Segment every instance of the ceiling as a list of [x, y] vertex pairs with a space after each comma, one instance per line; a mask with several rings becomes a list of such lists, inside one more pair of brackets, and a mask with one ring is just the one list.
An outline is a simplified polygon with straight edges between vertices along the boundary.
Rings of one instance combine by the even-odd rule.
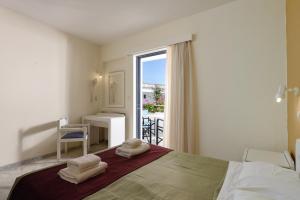
[[234, 0], [0, 0], [0, 5], [11, 9], [53, 26], [63, 31], [94, 42], [101, 44], [107, 43], [112, 41], [153, 27], [179, 18], [189, 16], [218, 6]]

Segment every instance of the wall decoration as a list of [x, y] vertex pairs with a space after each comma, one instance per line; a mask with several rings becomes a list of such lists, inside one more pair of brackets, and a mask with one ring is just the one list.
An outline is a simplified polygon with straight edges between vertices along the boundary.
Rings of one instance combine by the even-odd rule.
[[114, 72], [109, 72], [108, 75], [108, 103], [107, 107], [125, 107], [125, 72], [123, 71], [118, 71]]

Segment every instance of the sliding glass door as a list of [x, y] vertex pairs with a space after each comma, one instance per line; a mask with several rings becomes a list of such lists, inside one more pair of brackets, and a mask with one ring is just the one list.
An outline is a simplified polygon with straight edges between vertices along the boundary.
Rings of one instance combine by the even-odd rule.
[[167, 53], [165, 49], [154, 52], [148, 53], [136, 56], [136, 131], [136, 137], [141, 139], [148, 143], [156, 144], [158, 145], [162, 144], [163, 138], [164, 111], [165, 105], [165, 93], [166, 63]]

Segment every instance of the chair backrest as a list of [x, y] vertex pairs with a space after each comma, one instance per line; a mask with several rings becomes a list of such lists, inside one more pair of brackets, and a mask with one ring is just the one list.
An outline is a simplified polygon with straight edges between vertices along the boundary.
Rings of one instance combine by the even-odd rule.
[[66, 117], [62, 118], [61, 117], [58, 121], [58, 129], [62, 128], [64, 126], [68, 125], [68, 118]]
[[162, 119], [157, 119], [157, 127], [163, 129], [164, 125], [164, 120]]
[[142, 117], [143, 126], [144, 125], [148, 125], [152, 122], [151, 121], [150, 117]]

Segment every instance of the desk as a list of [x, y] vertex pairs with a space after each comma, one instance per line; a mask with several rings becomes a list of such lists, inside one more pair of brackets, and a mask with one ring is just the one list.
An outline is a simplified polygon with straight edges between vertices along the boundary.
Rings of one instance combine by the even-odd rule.
[[[103, 127], [108, 129], [108, 148], [122, 144], [125, 140], [125, 115], [121, 114], [111, 113], [98, 113], [95, 115], [82, 116], [82, 123], [89, 123], [91, 127], [92, 126], [99, 127]], [[88, 136], [88, 149], [90, 146], [90, 136]]]

